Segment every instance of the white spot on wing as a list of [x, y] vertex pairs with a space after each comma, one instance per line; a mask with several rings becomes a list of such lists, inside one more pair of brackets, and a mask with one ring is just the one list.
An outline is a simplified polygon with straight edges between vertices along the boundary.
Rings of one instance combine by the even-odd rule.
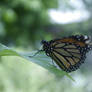
[[84, 38], [84, 39], [88, 39], [89, 37], [85, 35]]
[[87, 44], [90, 43], [91, 39], [91, 37], [89, 36], [84, 36], [85, 40], [85, 44], [86, 42]]

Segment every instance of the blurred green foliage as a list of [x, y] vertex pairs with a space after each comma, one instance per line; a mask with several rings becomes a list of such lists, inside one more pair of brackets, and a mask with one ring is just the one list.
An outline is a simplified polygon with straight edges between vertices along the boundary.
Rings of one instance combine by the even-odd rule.
[[0, 39], [0, 40], [6, 44], [10, 44], [12, 43], [16, 45], [25, 45], [25, 44], [27, 45], [31, 43], [34, 44], [37, 39], [39, 40], [42, 35], [46, 33], [44, 30], [44, 26], [49, 25], [50, 23], [48, 13], [48, 9], [53, 8], [57, 8], [57, 0], [50, 0], [48, 3], [47, 0], [3, 0], [1, 1], [0, 2], [0, 26], [3, 26], [0, 29], [1, 34]]
[[[5, 44], [11, 45], [20, 46], [20, 45], [25, 47], [26, 46], [30, 45], [34, 47], [35, 47], [39, 46], [37, 45], [40, 40], [45, 39], [50, 40], [50, 39], [73, 34], [91, 34], [91, 27], [92, 21], [91, 23], [92, 17], [86, 21], [84, 22], [77, 23], [73, 23], [65, 25], [54, 24], [50, 21], [50, 17], [48, 15], [48, 10], [51, 9], [57, 9], [59, 4], [59, 1], [57, 0], [49, 0], [51, 1], [43, 0], [3, 0], [1, 1], [0, 2], [0, 41], [4, 43]], [[74, 8], [69, 4], [69, 0], [61, 0], [61, 11], [69, 10], [70, 9], [74, 10]], [[88, 0], [84, 0], [84, 5], [87, 7], [90, 4], [85, 3]], [[86, 9], [90, 12], [91, 6], [90, 7]], [[92, 1], [90, 0], [89, 0], [90, 2]], [[66, 33], [67, 31], [67, 35]]]

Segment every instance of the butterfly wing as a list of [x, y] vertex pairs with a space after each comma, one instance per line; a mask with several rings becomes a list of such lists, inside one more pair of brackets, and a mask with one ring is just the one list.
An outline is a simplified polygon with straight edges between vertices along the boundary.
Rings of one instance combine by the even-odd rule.
[[89, 43], [85, 43], [89, 41], [88, 37], [80, 36], [70, 36], [70, 37], [59, 39], [58, 39], [51, 41], [51, 45], [53, 48], [53, 50], [51, 54], [50, 55], [50, 56], [56, 63], [60, 68], [67, 72], [76, 71], [74, 70], [78, 69], [82, 62], [83, 63], [84, 61], [86, 56], [86, 52], [88, 52], [91, 48], [92, 47], [87, 44]]

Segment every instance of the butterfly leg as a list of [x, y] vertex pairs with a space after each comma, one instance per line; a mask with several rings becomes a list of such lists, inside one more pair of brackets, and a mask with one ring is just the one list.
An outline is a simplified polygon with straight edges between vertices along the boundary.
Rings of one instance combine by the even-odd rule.
[[30, 57], [34, 57], [42, 51], [44, 50], [39, 50], [32, 56], [28, 56]]

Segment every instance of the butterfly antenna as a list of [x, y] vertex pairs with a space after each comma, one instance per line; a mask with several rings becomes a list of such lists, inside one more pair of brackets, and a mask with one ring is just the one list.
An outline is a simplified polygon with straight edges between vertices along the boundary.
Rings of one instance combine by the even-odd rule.
[[44, 50], [38, 50], [33, 56], [29, 56], [29, 57], [33, 57], [37, 55], [39, 53], [43, 51]]

